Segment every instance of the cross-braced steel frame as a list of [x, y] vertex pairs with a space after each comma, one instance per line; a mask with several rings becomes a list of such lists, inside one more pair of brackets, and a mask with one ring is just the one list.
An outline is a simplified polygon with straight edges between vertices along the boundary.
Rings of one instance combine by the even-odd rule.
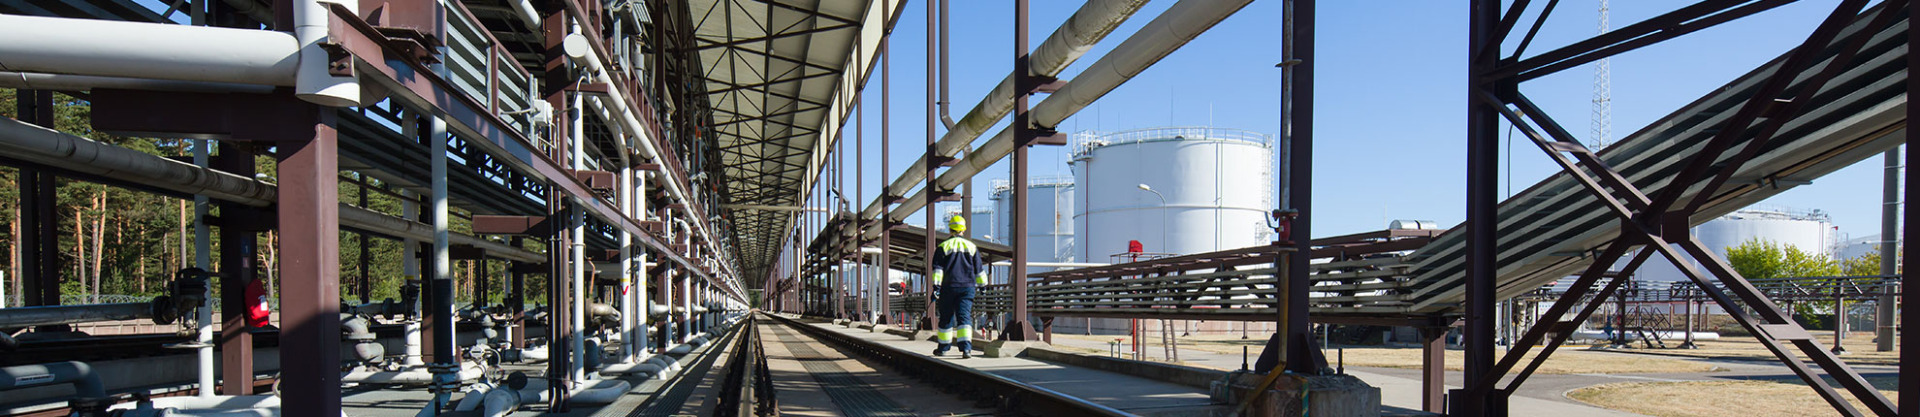
[[[1531, 57], [1523, 54], [1560, 1], [1546, 1], [1509, 55], [1504, 47], [1531, 5], [1531, 0], [1516, 0], [1503, 9], [1498, 0], [1473, 0], [1471, 8], [1468, 134], [1468, 278], [1465, 317], [1466, 342], [1465, 387], [1450, 395], [1453, 415], [1506, 415], [1505, 400], [1577, 327], [1626, 282], [1631, 273], [1657, 253], [1672, 261], [1684, 274], [1842, 415], [1895, 415], [1894, 404], [1814, 338], [1720, 256], [1689, 233], [1689, 219], [1723, 187], [1738, 168], [1759, 153], [1767, 143], [1830, 80], [1850, 66], [1866, 40], [1909, 12], [1905, 0], [1889, 0], [1870, 10], [1866, 0], [1845, 0], [1833, 9], [1804, 42], [1774, 64], [1773, 70], [1666, 186], [1656, 190], [1629, 182], [1519, 90], [1520, 83], [1780, 6], [1791, 1], [1710, 0], [1682, 7], [1668, 13]], [[1531, 327], [1506, 355], [1494, 361], [1496, 209], [1498, 138], [1501, 119], [1516, 128], [1619, 218], [1623, 230], [1543, 317], [1548, 318]], [[1856, 408], [1796, 354], [1803, 355], [1866, 406], [1866, 413]], [[1502, 387], [1500, 383], [1537, 344], [1543, 350]], [[1914, 390], [1913, 372], [1902, 372], [1900, 390]], [[1609, 271], [1621, 258], [1629, 259], [1622, 270]], [[1917, 134], [1908, 131], [1909, 157]], [[1900, 415], [1920, 413], [1911, 405]], [[1613, 278], [1595, 292], [1595, 283]], [[1560, 320], [1578, 306], [1577, 315]], [[1686, 261], [1689, 255], [1702, 265]]]

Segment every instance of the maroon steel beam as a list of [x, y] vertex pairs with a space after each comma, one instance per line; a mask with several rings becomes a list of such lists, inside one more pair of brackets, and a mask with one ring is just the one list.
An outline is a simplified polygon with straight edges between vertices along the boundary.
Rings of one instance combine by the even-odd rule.
[[[1712, 0], [1698, 3], [1637, 23], [1613, 30], [1603, 34], [1517, 62], [1487, 74], [1489, 78], [1512, 78], [1522, 82], [1564, 70], [1677, 37], [1793, 2], [1795, 0]], [[1497, 50], [1499, 38], [1495, 38], [1491, 50]]]
[[[924, 224], [926, 231], [920, 256], [924, 259], [920, 283], [924, 302], [918, 330], [928, 330], [934, 327], [937, 312], [931, 295], [937, 290], [931, 279], [936, 270], [937, 233], [933, 232], [938, 228], [936, 207], [940, 201], [950, 201], [954, 194], [949, 190], [939, 189], [935, 183], [939, 169], [950, 164], [953, 159], [940, 154], [936, 148], [937, 130], [938, 71], [937, 1], [926, 1], [925, 49], [926, 67], [924, 106], [925, 148], [924, 153], [926, 161], [923, 187], [928, 200], [924, 207]], [[1023, 14], [1025, 9], [1024, 2], [1017, 2]], [[1015, 177], [1025, 175], [1016, 168]], [[1025, 31], [1018, 31], [1015, 36], [1024, 36]], [[1016, 187], [1020, 179], [1016, 178]]]
[[[1897, 379], [1899, 398], [1898, 415], [1904, 417], [1920, 417], [1920, 332], [1901, 331], [1899, 337], [1900, 358]], [[1920, 285], [1908, 285], [1907, 281], [1920, 282], [1920, 273], [1911, 268], [1902, 268], [1900, 274], [1903, 283], [1900, 287], [1900, 318], [1902, 323], [1920, 323], [1920, 309], [1906, 304], [1905, 300], [1920, 299]], [[1902, 205], [1903, 227], [1901, 233], [1901, 242], [1920, 242], [1920, 228], [1912, 227], [1920, 221], [1920, 212], [1916, 212], [1910, 205]], [[1920, 55], [1912, 52], [1913, 45], [1920, 45], [1920, 31], [1912, 30], [1910, 25], [1906, 34], [1909, 52], [1906, 56], [1907, 74], [1920, 74]], [[1905, 161], [1920, 161], [1920, 129], [1906, 129], [1904, 152]], [[1905, 171], [1902, 185], [1905, 196], [1914, 196], [1914, 183], [1920, 180], [1920, 171], [1908, 167]], [[1920, 97], [1920, 84], [1908, 79], [1906, 97]], [[1907, 105], [1906, 111], [1907, 120], [1920, 120], [1920, 106]], [[1920, 21], [1920, 7], [1908, 7], [1909, 25]]]
[[1428, 325], [1419, 328], [1422, 348], [1422, 410], [1432, 413], [1446, 413], [1444, 394], [1446, 345], [1445, 339], [1450, 327], [1444, 326]]
[[[249, 329], [246, 318], [248, 300], [243, 295], [248, 285], [256, 279], [257, 230], [243, 226], [246, 222], [233, 221], [219, 225], [220, 247], [219, 285], [223, 294], [233, 294], [221, 298], [222, 327], [218, 342], [221, 353], [221, 393], [225, 395], [251, 395], [253, 390], [254, 368], [253, 336]], [[241, 144], [229, 142], [221, 144], [218, 154], [212, 156], [210, 163], [212, 168], [251, 179], [255, 173], [254, 154]], [[247, 217], [258, 212], [256, 209], [232, 202], [216, 201], [224, 217], [233, 218]]]
[[[60, 304], [60, 280], [59, 217], [57, 213], [57, 190], [56, 174], [45, 170], [22, 167], [16, 184], [19, 188], [18, 199], [22, 221], [19, 256], [23, 291], [18, 295], [23, 301], [23, 306], [51, 306]], [[16, 91], [16, 115], [20, 121], [56, 130], [53, 91], [21, 89]], [[43, 326], [35, 331], [67, 331], [69, 325]]]
[[278, 214], [280, 242], [282, 354], [284, 358], [301, 358], [281, 362], [281, 380], [285, 414], [291, 417], [337, 417], [341, 414], [338, 258], [338, 134], [335, 129], [336, 110], [314, 106], [310, 142], [278, 142]]
[[[1499, 130], [1498, 114], [1480, 99], [1481, 95], [1518, 86], [1516, 81], [1487, 77], [1498, 69], [1500, 41], [1496, 26], [1502, 19], [1499, 0], [1473, 0], [1470, 6], [1469, 49], [1480, 53], [1469, 56], [1468, 84], [1466, 220], [1464, 224], [1467, 236], [1464, 313], [1464, 387], [1491, 386], [1487, 381], [1494, 366], [1495, 308], [1498, 286], [1497, 233]], [[1450, 409], [1453, 415], [1504, 415], [1504, 398], [1488, 389], [1464, 389], [1454, 391]]]
[[[389, 50], [399, 54], [399, 47], [387, 43], [379, 31], [365, 21], [341, 8], [333, 7], [333, 24], [329, 39], [337, 39], [342, 48], [357, 58], [356, 67], [368, 82], [374, 82], [389, 87], [390, 97], [414, 108], [430, 109], [448, 122], [449, 130], [496, 157], [500, 161], [534, 178], [548, 181], [555, 188], [583, 202], [585, 210], [615, 226], [633, 233], [637, 244], [655, 248], [666, 262], [680, 264], [701, 278], [713, 282], [718, 279], [707, 273], [685, 254], [675, 251], [658, 236], [645, 230], [638, 221], [619, 212], [616, 205], [593, 192], [551, 156], [538, 153], [530, 140], [515, 130], [499, 116], [488, 111], [485, 104], [463, 94], [449, 94], [457, 90], [450, 81], [436, 76], [424, 63], [403, 58], [388, 61]], [[564, 28], [564, 12], [549, 14], [545, 27]], [[557, 37], [550, 34], [549, 39], [564, 39], [564, 30]], [[545, 85], [564, 87], [566, 83]], [[557, 44], [553, 50], [559, 55]], [[557, 71], [564, 72], [564, 65]]]
[[[880, 56], [881, 86], [881, 112], [880, 167], [879, 176], [883, 185], [890, 176], [890, 79], [890, 34], [882, 36], [877, 49]], [[883, 249], [880, 257], [879, 286], [877, 292], [880, 315], [875, 320], [876, 324], [890, 324], [892, 313], [890, 297], [892, 247], [891, 240], [892, 231], [890, 219], [883, 214], [878, 220], [880, 224], [879, 246]], [[882, 213], [886, 212], [901, 198], [893, 195], [882, 186]]]
[[1285, 370], [1300, 374], [1320, 374], [1321, 366], [1316, 346], [1312, 342], [1309, 317], [1309, 289], [1312, 285], [1309, 258], [1312, 253], [1311, 231], [1313, 140], [1316, 0], [1289, 0], [1286, 12], [1287, 35], [1284, 41], [1285, 57], [1282, 70], [1286, 75], [1286, 86], [1283, 90], [1287, 169], [1288, 183], [1282, 192], [1288, 197], [1283, 209], [1292, 213], [1288, 236], [1293, 249], [1277, 251], [1275, 256], [1276, 266], [1285, 265], [1285, 279], [1279, 283], [1287, 288], [1276, 296], [1286, 297], [1282, 314], [1284, 334], [1277, 334], [1282, 343], [1290, 344], [1284, 351]]
[[[1012, 290], [1012, 314], [1000, 338], [1013, 341], [1037, 340], [1037, 336], [1029, 322], [1027, 288], [1028, 242], [1029, 236], [1028, 153], [1033, 140], [1041, 134], [1033, 128], [1029, 112], [1029, 98], [1040, 84], [1031, 73], [1030, 54], [1028, 44], [1029, 22], [1029, 0], [1015, 0], [1015, 17], [1013, 74], [1015, 81], [1015, 91], [1012, 123], [1014, 131], [1015, 146], [1012, 158], [1012, 209], [1013, 229], [1009, 237], [1013, 251], [1008, 284]], [[930, 221], [928, 235], [933, 236]], [[929, 185], [934, 176], [929, 171]], [[931, 248], [929, 248], [929, 265], [931, 262]]]
[[[1816, 63], [1816, 59], [1834, 37], [1852, 21], [1865, 6], [1867, 0], [1848, 0], [1843, 2], [1815, 29], [1813, 33], [1783, 61], [1779, 65], [1777, 72], [1762, 83], [1734, 115], [1721, 125], [1719, 131], [1674, 178], [1674, 183], [1686, 185], [1666, 187], [1650, 205], [1654, 212], [1665, 212], [1675, 206], [1694, 180], [1705, 177], [1708, 171], [1715, 168], [1724, 151], [1734, 144], [1754, 120], [1764, 115], [1783, 121], [1793, 114], [1779, 110], [1790, 110], [1794, 103], [1775, 103], [1776, 99], [1788, 88], [1802, 69]], [[1847, 62], [1833, 62], [1829, 67], [1846, 66]], [[1729, 163], [1736, 166], [1746, 160], [1741, 158]], [[1815, 89], [1826, 80], [1820, 80], [1813, 83]], [[1811, 96], [1814, 91], [1807, 91], [1807, 96]], [[1707, 198], [1703, 192], [1699, 198]]]

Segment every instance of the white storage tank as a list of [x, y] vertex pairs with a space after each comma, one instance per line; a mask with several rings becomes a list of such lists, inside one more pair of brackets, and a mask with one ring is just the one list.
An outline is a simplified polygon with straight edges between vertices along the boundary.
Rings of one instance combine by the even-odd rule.
[[[1076, 188], [1072, 177], [1031, 177], [1028, 182], [1028, 218], [1027, 253], [1029, 262], [1077, 262], [1075, 226], [1073, 220]], [[1008, 213], [1014, 213], [1012, 185], [1009, 181], [997, 180], [992, 182], [991, 198], [994, 203], [994, 227], [990, 231], [994, 241], [1010, 244], [1013, 233], [1013, 220]], [[1029, 268], [1030, 274], [1050, 271], [1054, 268]]]
[[[1791, 246], [1805, 252], [1833, 256], [1838, 241], [1836, 232], [1828, 214], [1819, 210], [1801, 211], [1786, 209], [1742, 209], [1691, 228], [1692, 234], [1708, 247], [1724, 258], [1728, 249], [1758, 239], [1785, 246]], [[1656, 256], [1642, 266], [1636, 274], [1636, 279], [1655, 282], [1688, 281], [1687, 277], [1662, 257]]]
[[1275, 149], [1270, 135], [1239, 129], [1195, 127], [1141, 129], [1103, 134], [1081, 134], [1074, 137], [1072, 163], [1079, 210], [1074, 214], [1080, 258], [1086, 262], [1113, 262], [1113, 255], [1127, 252], [1130, 240], [1142, 242], [1145, 252], [1179, 255], [1249, 247], [1269, 243], [1272, 238], [1266, 219], [1273, 208]]

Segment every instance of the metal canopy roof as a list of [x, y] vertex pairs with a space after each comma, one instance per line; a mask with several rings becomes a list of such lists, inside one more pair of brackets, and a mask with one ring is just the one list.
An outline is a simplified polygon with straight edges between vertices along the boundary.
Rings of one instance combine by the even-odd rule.
[[[898, 16], [902, 0], [835, 1], [831, 0], [692, 0], [687, 3], [712, 124], [702, 135], [713, 142], [725, 181], [720, 193], [725, 204], [784, 206], [799, 206], [808, 194], [833, 143], [873, 65], [880, 38]], [[779, 254], [787, 232], [796, 219], [795, 212], [727, 208], [724, 218], [731, 224], [743, 275], [764, 276]], [[746, 279], [750, 286], [758, 286], [759, 279]]]

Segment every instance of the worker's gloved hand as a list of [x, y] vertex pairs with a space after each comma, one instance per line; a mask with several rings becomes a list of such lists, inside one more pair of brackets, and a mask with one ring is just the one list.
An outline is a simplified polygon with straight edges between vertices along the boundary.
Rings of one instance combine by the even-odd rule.
[[929, 293], [929, 299], [937, 303], [940, 298], [940, 291], [933, 291]]

